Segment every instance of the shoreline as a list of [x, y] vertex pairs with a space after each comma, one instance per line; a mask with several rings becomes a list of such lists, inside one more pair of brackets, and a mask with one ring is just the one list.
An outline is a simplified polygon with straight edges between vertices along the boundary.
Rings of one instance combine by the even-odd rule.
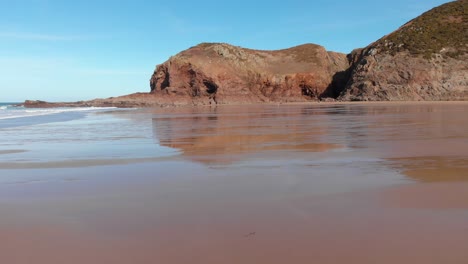
[[[104, 166], [125, 165], [143, 163], [152, 163], [168, 161], [178, 161], [183, 160], [177, 155], [173, 155], [175, 156], [159, 157], [133, 158], [103, 159], [79, 159], [63, 160], [59, 160], [36, 162], [0, 162], [0, 170], [12, 170], [35, 169], [69, 169], [80, 168], [95, 167]], [[13, 153], [19, 153], [18, 151]]]
[[207, 107], [230, 106], [237, 106], [250, 105], [248, 106], [263, 105], [383, 105], [408, 104], [415, 105], [438, 104], [467, 104], [468, 100], [418, 101], [309, 101], [287, 102], [246, 102], [220, 103], [212, 105], [202, 101], [195, 101], [184, 103], [180, 103], [174, 102], [170, 103], [147, 100], [132, 100], [126, 101], [111, 97], [106, 99], [96, 99], [88, 101], [66, 102], [51, 102], [36, 100], [28, 100], [15, 106], [22, 106], [26, 108], [49, 108], [72, 107], [113, 107], [125, 109], [128, 108], [176, 108], [185, 107], [189, 108], [196, 107]]

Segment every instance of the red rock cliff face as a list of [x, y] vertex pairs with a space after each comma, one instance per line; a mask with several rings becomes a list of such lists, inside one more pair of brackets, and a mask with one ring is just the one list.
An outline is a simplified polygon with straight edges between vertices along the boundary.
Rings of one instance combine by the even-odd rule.
[[334, 96], [339, 87], [343, 87], [346, 81], [345, 72], [349, 66], [348, 60], [345, 54], [327, 52], [322, 46], [307, 44], [288, 49], [273, 51], [264, 51], [241, 48], [226, 44], [210, 43], [204, 43], [179, 53], [157, 67], [150, 81], [151, 93], [158, 95], [161, 101], [176, 101], [180, 103], [207, 104], [211, 102], [225, 104], [236, 103], [275, 102], [300, 102], [316, 100], [322, 97]]

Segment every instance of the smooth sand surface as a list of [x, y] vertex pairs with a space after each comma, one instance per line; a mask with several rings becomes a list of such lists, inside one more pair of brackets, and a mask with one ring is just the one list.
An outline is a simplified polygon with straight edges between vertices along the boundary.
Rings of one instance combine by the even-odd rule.
[[[47, 139], [50, 145], [60, 149], [67, 146], [74, 152], [59, 152], [74, 158], [67, 161], [44, 150], [39, 142], [25, 153], [11, 153], [0, 168], [0, 263], [23, 264], [35, 263], [40, 264], [163, 263], [174, 264], [191, 263], [216, 264], [220, 263], [275, 264], [279, 263], [368, 264], [406, 263], [417, 264], [465, 264], [468, 257], [468, 183], [467, 179], [468, 141], [467, 103], [420, 103], [414, 104], [374, 104], [255, 106], [132, 111], [101, 114], [94, 124], [92, 118], [65, 126], [57, 124], [44, 130], [76, 131], [87, 124], [89, 133], [87, 140], [100, 147], [90, 152], [86, 141], [75, 144]], [[174, 147], [179, 155], [162, 156], [151, 151]], [[9, 142], [24, 140], [14, 130], [5, 132], [15, 134]], [[95, 162], [85, 158], [92, 153], [100, 153]], [[31, 166], [31, 160], [50, 166]], [[128, 154], [139, 151], [137, 157]]]
[[468, 183], [464, 182], [452, 182], [448, 183], [437, 183], [412, 185], [391, 189], [384, 192], [387, 200], [390, 205], [405, 208], [438, 209], [457, 209], [463, 211], [468, 210]]

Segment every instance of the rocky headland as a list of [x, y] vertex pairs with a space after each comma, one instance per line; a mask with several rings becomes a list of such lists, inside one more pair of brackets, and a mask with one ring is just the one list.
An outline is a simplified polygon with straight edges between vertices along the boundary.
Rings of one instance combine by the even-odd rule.
[[458, 0], [435, 8], [410, 21], [397, 30], [362, 49], [358, 49], [347, 55], [328, 51], [323, 47], [312, 43], [286, 49], [271, 51], [247, 49], [223, 43], [203, 43], [183, 51], [157, 66], [150, 80], [150, 92], [133, 94], [124, 96], [68, 103], [49, 103], [41, 101], [25, 101], [24, 106], [30, 107], [99, 106], [138, 107], [228, 104], [277, 103], [323, 101], [419, 101], [468, 100], [468, 27], [467, 23], [468, 9], [468, 0]]

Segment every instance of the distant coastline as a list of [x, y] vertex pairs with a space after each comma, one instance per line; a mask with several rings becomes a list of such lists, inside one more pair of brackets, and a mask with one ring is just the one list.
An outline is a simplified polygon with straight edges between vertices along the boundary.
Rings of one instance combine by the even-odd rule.
[[364, 105], [391, 105], [400, 104], [413, 105], [436, 104], [467, 104], [468, 101], [464, 100], [452, 100], [430, 101], [319, 101], [297, 102], [262, 102], [264, 103], [239, 102], [224, 104], [213, 105], [194, 102], [190, 104], [178, 103], [159, 103], [154, 101], [134, 100], [125, 101], [124, 99], [117, 99], [114, 98], [110, 99], [97, 99], [89, 101], [65, 102], [26, 101], [26, 103], [18, 104], [26, 108], [58, 108], [69, 107], [73, 108], [92, 107], [105, 107], [128, 108], [156, 108], [179, 107], [205, 107], [228, 106], [251, 105], [355, 105], [359, 104]]

